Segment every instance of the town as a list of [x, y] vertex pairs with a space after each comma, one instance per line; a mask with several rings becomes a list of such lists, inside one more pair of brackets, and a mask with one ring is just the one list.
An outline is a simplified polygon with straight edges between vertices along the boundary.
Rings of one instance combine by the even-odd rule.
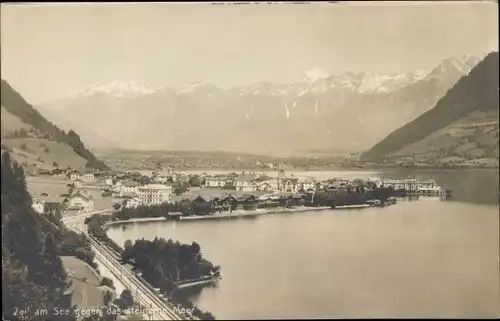
[[[246, 172], [211, 175], [206, 173], [200, 174], [191, 174], [178, 172], [170, 168], [155, 172], [150, 177], [137, 172], [112, 172], [90, 171], [83, 172], [69, 169], [55, 169], [51, 171], [39, 172], [39, 176], [56, 177], [67, 182], [68, 192], [58, 195], [49, 195], [46, 191], [33, 196], [33, 208], [40, 213], [47, 213], [56, 210], [68, 213], [83, 213], [95, 210], [94, 199], [111, 199], [108, 209], [121, 210], [132, 210], [147, 207], [169, 204], [179, 216], [202, 215], [210, 215], [235, 212], [234, 216], [246, 212], [280, 207], [291, 208], [310, 206], [328, 206], [333, 208], [340, 206], [364, 206], [385, 205], [373, 199], [392, 204], [388, 198], [399, 196], [414, 195], [424, 195], [446, 197], [452, 192], [444, 189], [431, 179], [420, 181], [412, 178], [402, 179], [384, 179], [375, 177], [364, 180], [349, 180], [334, 178], [323, 181], [317, 181], [310, 177], [296, 176], [292, 173], [286, 173], [282, 166], [278, 165], [277, 175], [250, 171]], [[383, 188], [390, 189], [390, 194], [383, 200], [372, 191]], [[187, 203], [196, 205], [182, 208]]]

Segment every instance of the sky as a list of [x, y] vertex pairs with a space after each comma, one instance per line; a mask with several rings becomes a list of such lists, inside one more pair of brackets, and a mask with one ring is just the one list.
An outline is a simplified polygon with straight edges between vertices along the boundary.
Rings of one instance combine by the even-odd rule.
[[315, 67], [336, 75], [349, 71], [384, 72], [405, 72], [417, 69], [432, 70], [442, 59], [470, 54], [481, 56], [498, 49], [498, 9], [495, 1], [429, 2], [358, 2], [291, 4], [235, 4], [183, 3], [69, 4], [1, 4], [1, 77], [6, 80], [30, 102], [36, 104], [68, 95], [95, 83], [117, 80], [132, 80], [154, 88], [169, 86], [175, 87], [200, 81], [226, 88], [261, 81], [288, 83], [300, 80], [306, 71]]

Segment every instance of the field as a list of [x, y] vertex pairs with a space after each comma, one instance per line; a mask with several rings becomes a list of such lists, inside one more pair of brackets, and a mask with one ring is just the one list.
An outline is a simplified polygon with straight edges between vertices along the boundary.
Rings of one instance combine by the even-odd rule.
[[[42, 193], [47, 193], [49, 197], [58, 197], [69, 192], [69, 187], [66, 185], [72, 182], [64, 177], [46, 176], [28, 176], [26, 179], [28, 191], [34, 197], [40, 197]], [[100, 190], [94, 189], [85, 189], [94, 199], [94, 210], [111, 209], [114, 203], [120, 203], [124, 200], [111, 197], [102, 197]]]
[[69, 187], [67, 186], [70, 182], [63, 177], [43, 176], [26, 176], [27, 187], [29, 192], [32, 196], [38, 197], [43, 193], [47, 193], [49, 197], [57, 197], [68, 192]]
[[64, 256], [60, 258], [72, 282], [71, 289], [73, 292], [72, 301], [72, 305], [76, 305], [78, 308], [87, 309], [91, 309], [100, 306], [103, 302], [105, 288], [99, 288], [101, 278], [95, 270], [86, 263], [74, 257]]
[[407, 146], [395, 154], [395, 156], [411, 156], [422, 159], [434, 158], [449, 159], [463, 160], [488, 164], [495, 164], [498, 157], [498, 135], [499, 131], [498, 114], [494, 113], [484, 114], [486, 113], [475, 112], [447, 127], [430, 135], [424, 139]]

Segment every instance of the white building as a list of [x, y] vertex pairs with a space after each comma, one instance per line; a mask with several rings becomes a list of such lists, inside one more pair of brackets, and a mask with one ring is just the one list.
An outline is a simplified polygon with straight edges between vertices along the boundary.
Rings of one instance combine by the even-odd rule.
[[138, 187], [139, 193], [139, 197], [141, 200], [142, 204], [147, 205], [160, 204], [165, 202], [169, 202], [172, 191], [172, 187], [160, 184], [150, 184]]
[[140, 205], [142, 204], [142, 200], [140, 198], [136, 197], [132, 198], [130, 198], [126, 199], [123, 203], [123, 206], [126, 208], [136, 208]]
[[94, 209], [94, 203], [93, 198], [91, 195], [87, 195], [78, 191], [76, 193], [71, 196], [67, 199], [67, 204], [68, 210], [71, 210], [79, 212], [82, 211], [86, 212], [91, 211]]
[[164, 183], [168, 182], [169, 178], [168, 176], [154, 175], [151, 180], [154, 182], [160, 183]]
[[42, 214], [45, 212], [45, 202], [38, 200], [33, 200], [32, 207], [37, 213]]
[[85, 182], [93, 182], [95, 179], [94, 173], [92, 172], [87, 172], [83, 174], [81, 179]]
[[308, 177], [301, 177], [303, 178], [299, 178], [298, 183], [300, 187], [299, 186], [299, 190], [302, 189], [307, 192], [308, 191], [315, 191], [316, 189], [316, 182], [312, 179]]
[[138, 195], [139, 191], [139, 183], [135, 181], [131, 180], [127, 180], [122, 182], [117, 182], [113, 190], [114, 194], [118, 197], [122, 197]]
[[71, 180], [77, 180], [81, 179], [81, 174], [77, 171], [72, 171], [72, 172], [68, 174], [68, 178]]
[[277, 189], [273, 189], [273, 188], [269, 182], [260, 182], [262, 183], [258, 183], [256, 188], [258, 192], [259, 191], [263, 192], [268, 191], [273, 191]]
[[257, 190], [257, 185], [255, 181], [256, 177], [253, 175], [244, 174], [235, 178], [235, 187], [237, 191], [249, 192], [253, 192]]
[[410, 191], [414, 192], [419, 191], [438, 191], [442, 189], [435, 181], [431, 179], [427, 180], [420, 181], [416, 179], [412, 179], [387, 179], [382, 181], [381, 185], [387, 187], [392, 186], [395, 190], [401, 189], [405, 189], [406, 191]]
[[205, 177], [205, 185], [203, 185], [207, 188], [223, 188], [228, 180], [228, 178], [224, 176], [216, 176], [214, 177]]
[[298, 184], [299, 180], [298, 178], [287, 178], [283, 180], [283, 191], [286, 192], [293, 193], [297, 193], [300, 189], [301, 185], [299, 183]]
[[82, 188], [84, 185], [83, 181], [79, 179], [76, 179], [74, 182], [74, 187], [77, 188]]

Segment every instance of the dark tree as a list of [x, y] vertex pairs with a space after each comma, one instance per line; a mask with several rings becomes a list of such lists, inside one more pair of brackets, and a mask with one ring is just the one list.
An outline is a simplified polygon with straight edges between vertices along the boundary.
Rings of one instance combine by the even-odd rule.
[[100, 283], [100, 286], [106, 286], [110, 288], [114, 289], [114, 285], [112, 280], [111, 279], [107, 277], [103, 277], [103, 278]]

